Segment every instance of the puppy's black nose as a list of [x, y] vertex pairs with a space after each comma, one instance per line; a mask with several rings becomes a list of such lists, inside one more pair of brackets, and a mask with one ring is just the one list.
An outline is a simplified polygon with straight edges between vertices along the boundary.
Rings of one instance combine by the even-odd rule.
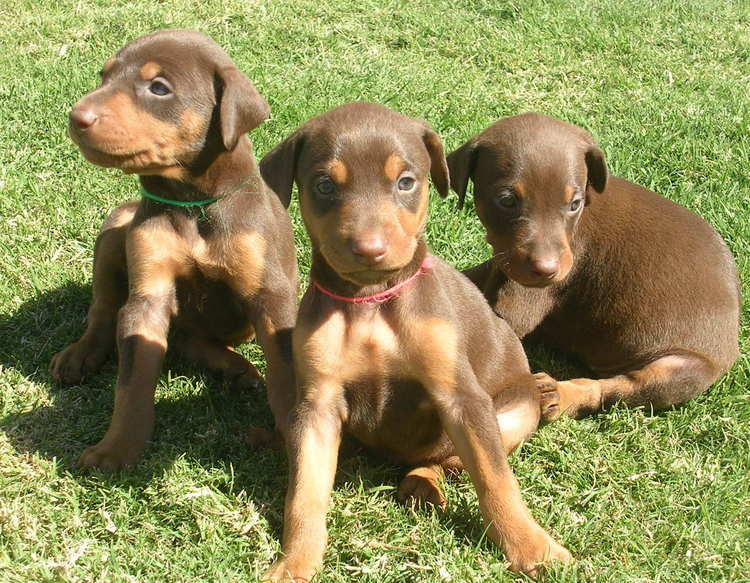
[[386, 254], [386, 243], [382, 236], [378, 234], [372, 234], [352, 239], [350, 243], [351, 249], [354, 255], [368, 263], [378, 263], [382, 261]]
[[555, 258], [548, 257], [531, 260], [531, 270], [536, 276], [551, 278], [558, 272], [560, 266], [559, 259]]
[[74, 107], [69, 114], [70, 123], [77, 129], [82, 130], [87, 130], [95, 124], [98, 118], [96, 114], [92, 110], [84, 108]]

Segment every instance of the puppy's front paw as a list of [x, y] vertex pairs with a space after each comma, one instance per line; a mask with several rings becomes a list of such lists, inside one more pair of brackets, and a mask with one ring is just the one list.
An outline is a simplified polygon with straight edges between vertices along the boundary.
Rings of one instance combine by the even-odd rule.
[[418, 507], [424, 507], [428, 505], [434, 506], [440, 510], [444, 510], [447, 506], [447, 501], [440, 487], [436, 478], [410, 473], [401, 482], [398, 489], [397, 496], [400, 502], [404, 504], [411, 503]]
[[81, 468], [86, 469], [98, 469], [107, 472], [113, 472], [132, 465], [139, 459], [146, 444], [141, 445], [131, 442], [122, 442], [105, 438], [97, 444], [86, 449], [81, 456], [78, 463]]
[[296, 570], [284, 559], [278, 559], [264, 575], [262, 579], [263, 583], [308, 583], [312, 578], [313, 573], [301, 573]]
[[71, 344], [53, 356], [50, 362], [49, 371], [55, 381], [67, 384], [78, 384], [87, 377], [97, 372], [106, 360], [110, 350], [100, 346], [90, 346], [88, 342], [81, 340]]
[[510, 567], [512, 571], [522, 572], [533, 578], [538, 578], [542, 573], [545, 566], [553, 562], [559, 562], [566, 564], [572, 562], [572, 557], [568, 550], [558, 543], [540, 527], [531, 543], [527, 542], [514, 553], [509, 553]]
[[233, 372], [229, 373], [225, 373], [225, 379], [228, 383], [230, 388], [235, 391], [261, 391], [265, 389], [265, 381], [263, 377], [252, 365], [248, 363], [248, 368], [239, 374]]
[[540, 401], [541, 417], [543, 421], [550, 422], [559, 418], [561, 414], [560, 401], [560, 396], [557, 381], [546, 373], [541, 372], [534, 374], [536, 385], [540, 395]]

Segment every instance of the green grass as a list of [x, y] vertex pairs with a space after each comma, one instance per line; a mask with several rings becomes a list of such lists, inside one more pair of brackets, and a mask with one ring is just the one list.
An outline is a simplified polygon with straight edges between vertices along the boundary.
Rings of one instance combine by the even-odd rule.
[[[135, 179], [87, 165], [66, 136], [66, 110], [97, 83], [98, 68], [126, 41], [163, 26], [204, 30], [224, 46], [271, 104], [274, 117], [252, 135], [259, 157], [308, 117], [350, 100], [368, 99], [429, 121], [452, 149], [499, 117], [535, 109], [587, 127], [606, 151], [612, 172], [665, 194], [701, 214], [719, 230], [736, 255], [746, 297], [750, 280], [750, 98], [750, 3], [739, 1], [470, 1], [308, 0], [292, 3], [254, 1], [129, 3], [18, 0], [0, 7], [0, 557], [2, 581], [139, 582], [256, 581], [278, 550], [287, 468], [282, 454], [246, 451], [239, 434], [244, 426], [272, 424], [266, 404], [259, 395], [234, 395], [192, 367], [170, 360], [157, 390], [157, 430], [154, 443], [138, 466], [117, 476], [83, 475], [74, 468], [78, 454], [105, 432], [111, 411], [115, 369], [112, 364], [84, 386], [54, 387], [45, 369], [51, 355], [81, 334], [89, 298], [93, 242], [108, 209], [136, 196]], [[531, 511], [578, 559], [573, 567], [553, 570], [548, 580], [570, 582], [659, 582], [750, 581], [750, 365], [747, 354], [750, 332], [745, 304], [741, 342], [744, 355], [725, 379], [683, 408], [657, 416], [623, 407], [582, 422], [563, 421], [546, 427], [512, 459]], [[367, 458], [354, 458], [341, 465], [329, 519], [330, 543], [321, 581], [512, 581], [500, 553], [484, 540], [475, 494], [467, 476], [446, 485], [450, 506], [445, 514], [405, 510], [392, 497], [401, 470]], [[460, 268], [489, 256], [471, 207], [456, 212], [454, 199], [433, 199], [428, 237], [435, 252]], [[293, 205], [302, 274], [307, 274], [308, 256], [297, 208]], [[570, 364], [541, 354], [536, 362], [561, 375]], [[256, 345], [242, 349], [262, 366]]]

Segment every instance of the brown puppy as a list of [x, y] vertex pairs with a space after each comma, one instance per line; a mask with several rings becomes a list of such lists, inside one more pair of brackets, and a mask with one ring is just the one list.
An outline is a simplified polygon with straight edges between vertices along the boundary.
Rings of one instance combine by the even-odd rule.
[[95, 247], [93, 296], [84, 337], [53, 357], [49, 370], [55, 379], [75, 384], [98, 369], [117, 344], [119, 372], [112, 423], [103, 439], [83, 453], [80, 464], [111, 470], [135, 462], [150, 439], [154, 424], [154, 392], [172, 325], [177, 350], [242, 387], [257, 385], [262, 378], [253, 366], [229, 347], [257, 335], [268, 362], [267, 383], [272, 408], [282, 430], [294, 394], [290, 347], [295, 311], [297, 276], [290, 218], [276, 195], [266, 187], [258, 171], [246, 133], [268, 117], [269, 106], [221, 48], [202, 34], [190, 31], [162, 31], [134, 40], [103, 66], [101, 86], [82, 98], [70, 112], [70, 135], [91, 163], [138, 174], [145, 198], [117, 207], [104, 223]]
[[302, 213], [313, 247], [312, 284], [304, 295], [293, 337], [295, 369], [298, 382], [297, 403], [290, 420], [287, 444], [291, 468], [284, 519], [283, 554], [266, 576], [271, 581], [307, 581], [321, 563], [326, 542], [325, 516], [336, 470], [337, 454], [343, 431], [391, 459], [413, 466], [400, 488], [400, 495], [443, 505], [445, 499], [437, 484], [442, 468], [466, 466], [477, 489], [490, 537], [503, 548], [512, 568], [534, 574], [542, 562], [570, 557], [530, 516], [506, 455], [537, 428], [539, 399], [521, 344], [504, 322], [494, 316], [479, 292], [457, 271], [428, 255], [423, 236], [428, 204], [428, 173], [443, 197], [447, 194], [449, 180], [442, 145], [437, 135], [425, 124], [371, 103], [353, 103], [337, 108], [308, 122], [260, 161], [262, 174], [282, 199], [289, 197], [294, 180], [298, 183]]
[[733, 257], [717, 233], [701, 217], [655, 193], [616, 177], [609, 177], [603, 154], [585, 130], [546, 116], [531, 113], [501, 120], [448, 156], [453, 187], [462, 205], [469, 178], [473, 180], [476, 208], [494, 252], [493, 259], [465, 272], [519, 336], [542, 342], [579, 357], [602, 380], [578, 379], [557, 383], [545, 374], [538, 375], [543, 394], [544, 418], [555, 419], [562, 411], [578, 419], [621, 401], [633, 406], [647, 405], [659, 410], [683, 403], [709, 387], [738, 357], [739, 288]]

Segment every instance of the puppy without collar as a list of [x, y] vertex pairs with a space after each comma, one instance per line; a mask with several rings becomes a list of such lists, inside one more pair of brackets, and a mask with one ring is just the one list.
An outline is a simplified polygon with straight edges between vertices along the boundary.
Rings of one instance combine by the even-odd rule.
[[495, 257], [467, 272], [500, 316], [504, 317], [519, 336], [544, 343], [581, 358], [599, 379], [577, 379], [557, 383], [544, 373], [537, 376], [543, 395], [544, 419], [552, 420], [564, 412], [578, 419], [619, 402], [662, 409], [683, 403], [711, 385], [737, 359], [740, 293], [733, 257], [718, 234], [702, 218], [658, 194], [619, 178], [609, 176], [603, 154], [588, 133], [577, 127], [540, 114], [525, 114], [501, 120], [448, 156], [453, 188], [463, 202], [469, 179], [473, 180], [475, 204]]

